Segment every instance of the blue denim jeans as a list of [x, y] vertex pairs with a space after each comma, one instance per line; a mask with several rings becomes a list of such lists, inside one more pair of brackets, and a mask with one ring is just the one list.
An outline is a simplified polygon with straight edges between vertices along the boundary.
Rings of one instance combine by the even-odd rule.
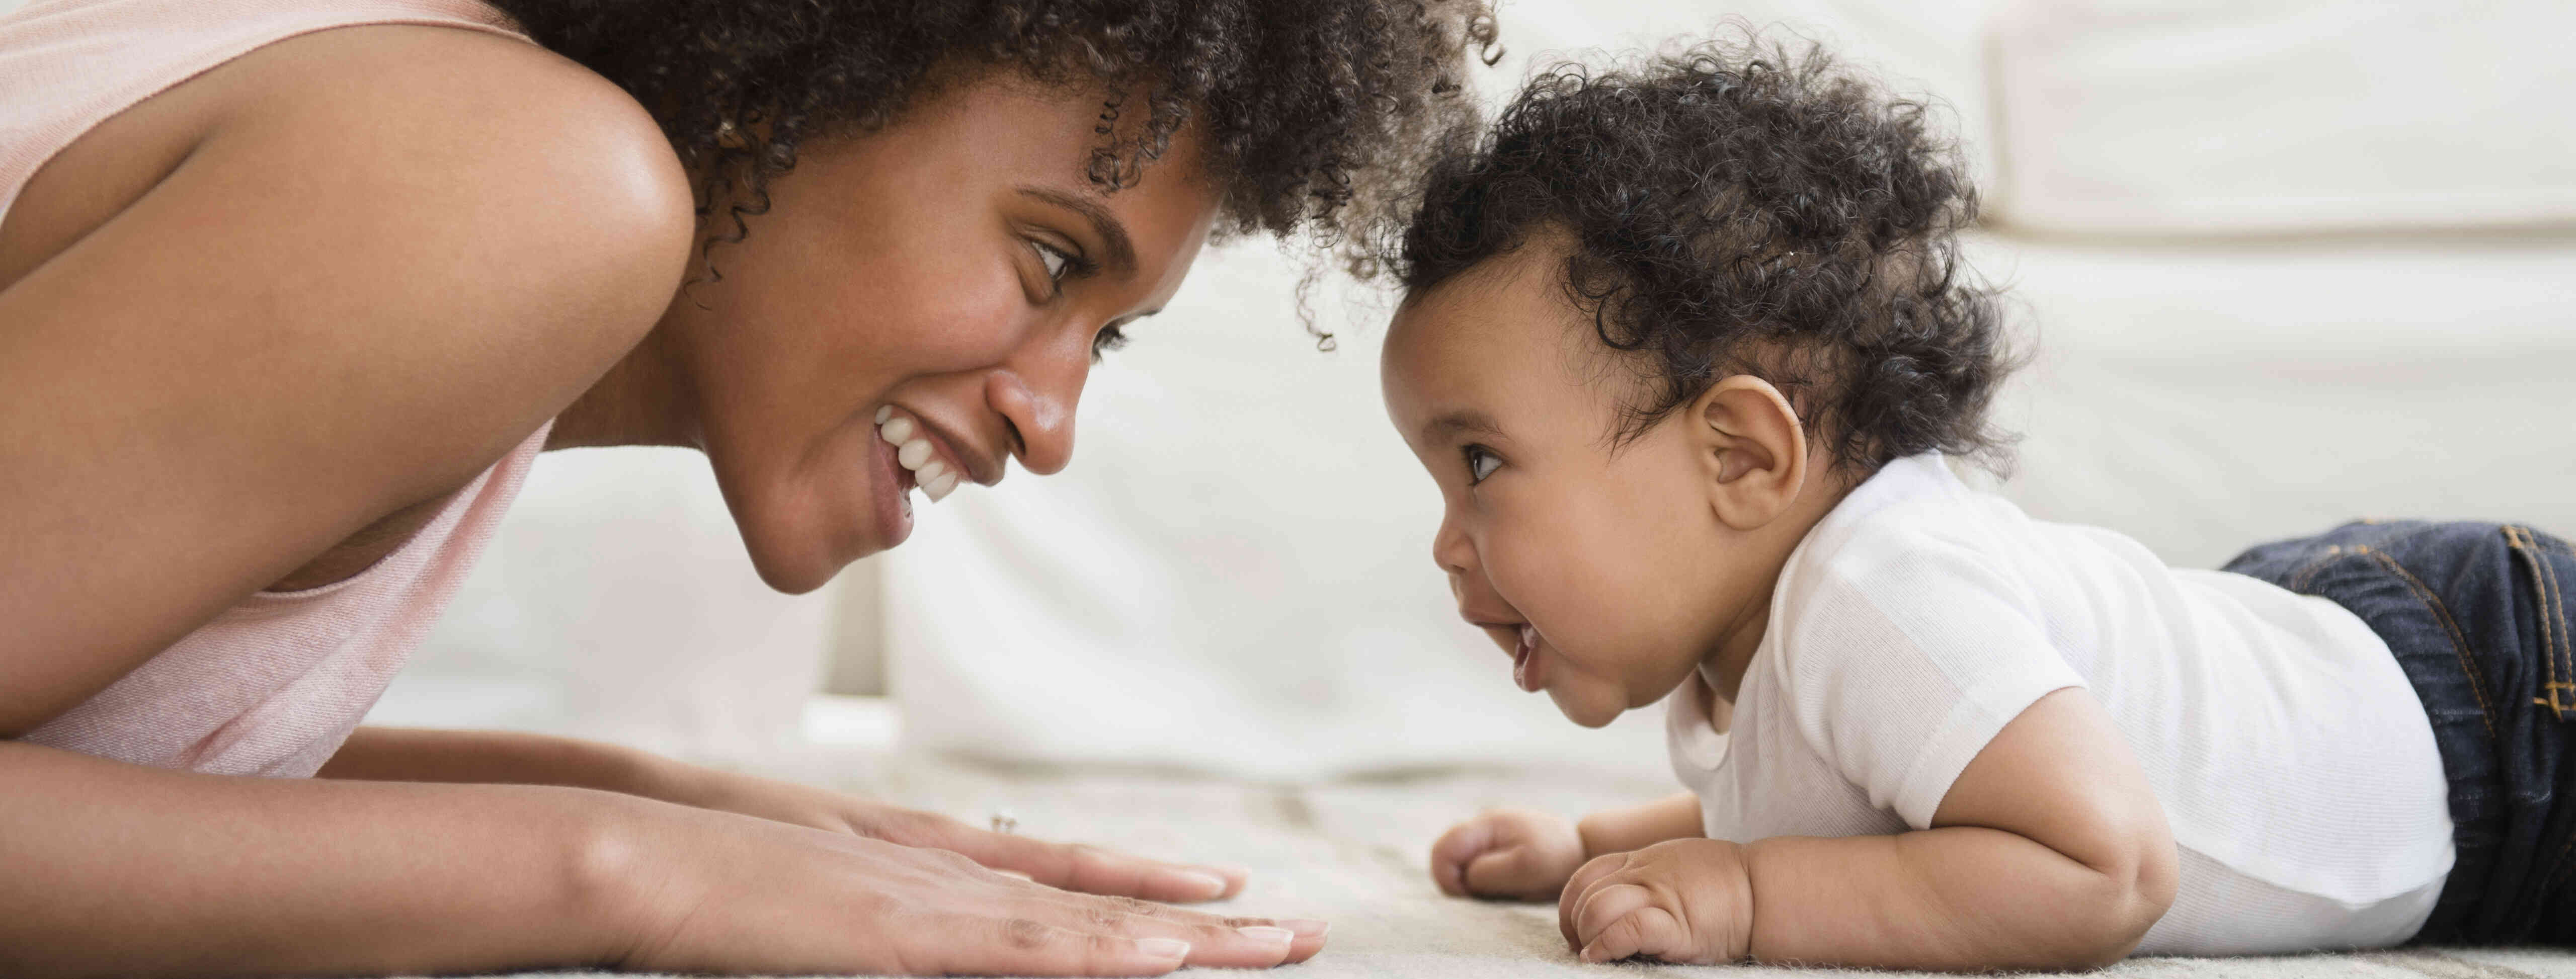
[[2562, 790], [2576, 791], [2576, 751], [2569, 750], [2570, 721], [2576, 719], [2576, 641], [2571, 641], [2566, 582], [2576, 582], [2576, 550], [2564, 541], [2509, 524], [2399, 522], [2352, 523], [2318, 536], [2263, 545], [2234, 558], [2224, 569], [2329, 599], [2354, 612], [2386, 641], [2426, 708], [2448, 779], [2457, 858], [2434, 911], [2415, 941], [2475, 944], [2576, 941], [2576, 894], [2568, 886], [2576, 859], [2576, 799], [2562, 806]]

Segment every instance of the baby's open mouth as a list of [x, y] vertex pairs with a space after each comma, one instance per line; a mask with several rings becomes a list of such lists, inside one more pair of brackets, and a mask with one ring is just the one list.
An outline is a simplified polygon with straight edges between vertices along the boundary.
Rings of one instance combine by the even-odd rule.
[[1539, 637], [1533, 625], [1525, 623], [1519, 627], [1519, 641], [1513, 653], [1515, 685], [1527, 692], [1536, 692], [1538, 688], [1535, 684], [1538, 678], [1530, 670]]

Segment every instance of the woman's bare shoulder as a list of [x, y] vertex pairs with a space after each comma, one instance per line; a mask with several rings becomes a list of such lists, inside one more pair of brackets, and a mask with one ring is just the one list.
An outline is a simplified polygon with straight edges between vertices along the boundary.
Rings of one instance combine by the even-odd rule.
[[[622, 304], [641, 301], [648, 285], [661, 294], [642, 307], [606, 309], [628, 343], [659, 314], [678, 282], [696, 224], [690, 183], [654, 118], [616, 85], [549, 51], [512, 39], [440, 27], [382, 26], [325, 32], [280, 43], [242, 60], [243, 95], [211, 137], [244, 143], [249, 171], [267, 162], [280, 178], [280, 191], [347, 192], [365, 209], [351, 217], [381, 220], [434, 235], [422, 244], [474, 238], [480, 247], [455, 255], [484, 259], [461, 270], [476, 273], [503, 261], [523, 274], [502, 279], [593, 285]], [[294, 173], [334, 171], [355, 180], [295, 186]]]
[[271, 45], [165, 95], [202, 98], [185, 153], [133, 197], [0, 288], [0, 445], [12, 446], [0, 487], [0, 543], [13, 557], [1, 578], [0, 736], [21, 731], [84, 698], [246, 594], [274, 581], [383, 517], [460, 486], [577, 397], [649, 331], [680, 283], [694, 231], [689, 184], [649, 114], [609, 83], [529, 44], [441, 27], [368, 27], [328, 31]]

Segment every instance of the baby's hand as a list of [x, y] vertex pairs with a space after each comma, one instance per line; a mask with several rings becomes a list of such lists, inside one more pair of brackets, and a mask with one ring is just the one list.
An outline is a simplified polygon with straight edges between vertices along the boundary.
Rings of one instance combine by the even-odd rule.
[[1523, 809], [1505, 808], [1486, 812], [1449, 830], [1433, 845], [1431, 871], [1439, 887], [1449, 895], [1534, 900], [1546, 900], [1557, 896], [1584, 859], [1584, 846], [1574, 822], [1552, 814]]
[[1695, 838], [1666, 841], [1631, 852], [1606, 855], [1586, 863], [1575, 875], [1560, 900], [1560, 927], [1571, 948], [1586, 962], [1604, 962], [1640, 955], [1676, 964], [1712, 964], [1734, 962], [1750, 954], [1753, 889], [1740, 843]]

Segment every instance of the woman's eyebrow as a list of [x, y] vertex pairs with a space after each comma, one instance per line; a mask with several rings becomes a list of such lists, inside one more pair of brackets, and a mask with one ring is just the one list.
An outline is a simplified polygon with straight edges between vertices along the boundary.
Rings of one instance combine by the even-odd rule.
[[1097, 200], [1035, 185], [1021, 185], [1016, 189], [1024, 196], [1074, 212], [1087, 220], [1097, 235], [1105, 241], [1107, 253], [1104, 264], [1111, 270], [1121, 272], [1133, 271], [1135, 255], [1130, 237], [1122, 222]]

